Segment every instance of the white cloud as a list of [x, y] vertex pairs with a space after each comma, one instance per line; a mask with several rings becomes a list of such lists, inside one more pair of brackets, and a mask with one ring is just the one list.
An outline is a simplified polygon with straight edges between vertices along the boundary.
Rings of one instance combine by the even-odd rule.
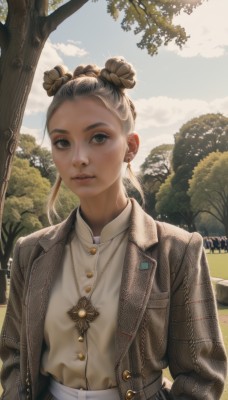
[[197, 99], [181, 99], [162, 96], [145, 99], [140, 99], [135, 101], [135, 104], [138, 115], [137, 117], [136, 130], [139, 134], [141, 139], [141, 143], [139, 152], [134, 161], [133, 166], [135, 170], [138, 170], [140, 165], [143, 163], [146, 157], [154, 147], [166, 143], [174, 143], [174, 134], [179, 131], [182, 125], [191, 119], [207, 113], [221, 113], [228, 117], [228, 97], [215, 99], [212, 101], [208, 101]]
[[65, 56], [76, 57], [74, 56], [81, 57], [82, 57], [88, 54], [87, 51], [75, 45], [75, 43], [69, 40], [67, 44], [62, 43], [58, 43], [53, 45], [54, 48]]
[[226, 52], [228, 47], [228, 26], [227, 22], [228, 8], [228, 0], [209, 0], [202, 3], [204, 4], [195, 9], [191, 15], [188, 15], [183, 13], [174, 20], [175, 23], [185, 27], [186, 33], [191, 36], [181, 50], [173, 43], [168, 46], [167, 49], [183, 57], [191, 57], [200, 56], [206, 58], [214, 58], [223, 56]]
[[228, 97], [218, 99], [208, 102], [204, 100], [196, 99], [181, 99], [162, 96], [157, 97], [153, 97], [146, 99], [139, 99], [135, 101], [135, 104], [138, 115], [137, 120], [137, 129], [142, 129], [166, 127], [179, 124], [192, 118], [207, 113], [216, 113], [218, 112], [226, 114], [228, 113]]

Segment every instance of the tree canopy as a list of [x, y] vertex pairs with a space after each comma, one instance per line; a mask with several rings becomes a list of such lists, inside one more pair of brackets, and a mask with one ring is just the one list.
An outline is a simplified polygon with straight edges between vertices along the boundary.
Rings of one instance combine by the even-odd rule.
[[211, 215], [223, 224], [227, 237], [228, 235], [228, 151], [224, 152], [213, 152], [198, 163], [194, 170], [192, 178], [189, 183], [189, 189], [188, 193], [191, 198], [191, 204], [194, 210], [207, 213]]
[[141, 40], [136, 45], [141, 49], [147, 49], [148, 53], [151, 55], [157, 54], [159, 48], [163, 45], [167, 45], [170, 41], [174, 40], [177, 46], [182, 47], [188, 38], [184, 28], [179, 25], [173, 25], [173, 17], [183, 12], [190, 14], [196, 6], [202, 4], [203, 0], [173, 0], [172, 2], [163, 0], [156, 1], [140, 0], [122, 1], [124, 0], [107, 0], [107, 10], [115, 20], [123, 13], [123, 18], [121, 24], [123, 30], [128, 31], [133, 29], [134, 33], [141, 36]]
[[160, 184], [164, 182], [167, 177], [171, 172], [171, 167], [173, 144], [162, 144], [152, 149], [150, 153], [146, 158], [144, 162], [140, 167], [140, 170], [143, 175], [144, 182], [149, 181], [153, 181], [154, 184], [158, 182]]
[[224, 151], [228, 150], [228, 118], [219, 113], [217, 114], [206, 114], [196, 118], [192, 119], [183, 125], [180, 129], [174, 136], [175, 144], [173, 152], [173, 168], [176, 173], [183, 165], [188, 166], [189, 173], [188, 171], [189, 177], [192, 173], [193, 169], [201, 159], [202, 159], [210, 153], [214, 151]]
[[[214, 151], [228, 151], [228, 118], [220, 114], [206, 114], [196, 118], [192, 119], [182, 126], [179, 131], [175, 135], [175, 144], [174, 144], [172, 160], [173, 172], [172, 179], [169, 181], [170, 185], [170, 191], [166, 190], [166, 199], [168, 199], [168, 192], [170, 196], [169, 201], [175, 197], [172, 212], [166, 201], [167, 207], [167, 212], [171, 219], [173, 218], [173, 212], [175, 213], [175, 217], [179, 214], [178, 222], [187, 225], [189, 230], [194, 230], [195, 226], [194, 219], [199, 214], [191, 209], [190, 198], [188, 193], [189, 185], [189, 180], [192, 176], [194, 167], [198, 164], [198, 162], [210, 153]], [[159, 194], [159, 202], [162, 201]], [[160, 209], [159, 204], [156, 208]]]
[[47, 224], [45, 205], [50, 188], [50, 182], [41, 176], [39, 170], [30, 166], [28, 160], [23, 160], [15, 157], [13, 165], [12, 172], [7, 191], [4, 210], [2, 228], [2, 241], [0, 253], [0, 261], [2, 268], [6, 268], [8, 260], [11, 254], [14, 243], [19, 234], [27, 234], [41, 228]]
[[31, 135], [27, 134], [21, 134], [19, 139], [19, 143], [18, 147], [16, 151], [16, 155], [20, 158], [29, 160], [30, 166], [37, 168], [40, 172], [42, 177], [46, 178], [53, 184], [55, 180], [56, 174], [56, 169], [52, 157], [51, 152], [47, 148], [37, 145], [35, 138]]
[[145, 195], [145, 207], [147, 212], [154, 217], [157, 217], [155, 206], [156, 200], [156, 193], [158, 192], [161, 185], [171, 173], [171, 163], [173, 144], [163, 144], [152, 149], [150, 153], [146, 158], [144, 162], [140, 167], [140, 178], [143, 188]]

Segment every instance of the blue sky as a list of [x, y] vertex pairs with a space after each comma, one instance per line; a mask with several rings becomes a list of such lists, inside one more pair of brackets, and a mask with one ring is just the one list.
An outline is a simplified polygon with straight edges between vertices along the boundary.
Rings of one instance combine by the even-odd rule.
[[[42, 142], [45, 123], [45, 113], [50, 101], [42, 87], [43, 72], [59, 64], [65, 64], [71, 71], [79, 64], [95, 63], [102, 67], [108, 58], [115, 55], [121, 55], [134, 65], [137, 72], [137, 83], [134, 89], [128, 93], [134, 101], [138, 114], [136, 129], [141, 139], [141, 144], [139, 152], [132, 166], [137, 170], [149, 153], [151, 149], [163, 143], [173, 143], [175, 134], [183, 124], [192, 118], [210, 112], [215, 113], [220, 112], [228, 117], [228, 20], [228, 0], [209, 0], [195, 10], [192, 15], [181, 15], [174, 21], [184, 26], [190, 38], [181, 51], [173, 44], [159, 50], [159, 54], [153, 57], [149, 56], [145, 50], [140, 50], [136, 44], [140, 39], [131, 32], [124, 32], [120, 25], [121, 19], [114, 21], [106, 11], [106, 0], [98, 0], [98, 2], [90, 1], [80, 10], [64, 22], [48, 39], [40, 59], [26, 109], [21, 132], [33, 134], [37, 139], [38, 144]], [[47, 136], [44, 141], [45, 146], [50, 146]]]

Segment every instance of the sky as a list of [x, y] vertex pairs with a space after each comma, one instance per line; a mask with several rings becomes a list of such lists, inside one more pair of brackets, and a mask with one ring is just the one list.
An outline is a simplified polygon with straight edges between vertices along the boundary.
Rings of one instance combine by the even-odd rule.
[[90, 0], [76, 13], [61, 24], [50, 36], [41, 55], [25, 111], [21, 132], [34, 135], [38, 143], [46, 147], [50, 146], [47, 132], [44, 138], [45, 118], [46, 110], [51, 100], [46, 94], [42, 86], [44, 71], [50, 69], [59, 64], [65, 64], [71, 72], [80, 64], [94, 63], [102, 67], [107, 59], [113, 56], [120, 55], [132, 63], [137, 72], [137, 83], [134, 89], [127, 92], [134, 102], [137, 112], [136, 130], [140, 136], [140, 149], [133, 163], [133, 168], [137, 170], [154, 147], [166, 143], [174, 143], [174, 134], [178, 132], [182, 125], [191, 119], [207, 113], [221, 113], [228, 117], [228, 6], [228, 0], [207, 0], [190, 15], [182, 14], [175, 19], [175, 23], [182, 25], [190, 37], [187, 43], [181, 50], [174, 44], [159, 49], [158, 55], [151, 57], [146, 50], [142, 50], [137, 47], [138, 37], [131, 32], [124, 32], [121, 27], [121, 19], [114, 21], [106, 10], [106, 0], [100, 0], [94, 2]]

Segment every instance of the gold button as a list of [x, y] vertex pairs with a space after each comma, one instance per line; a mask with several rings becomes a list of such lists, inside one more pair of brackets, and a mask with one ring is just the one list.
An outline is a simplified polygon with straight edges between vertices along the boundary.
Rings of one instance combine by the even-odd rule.
[[82, 361], [86, 360], [85, 359], [85, 355], [82, 353], [78, 353], [78, 359]]
[[131, 374], [130, 371], [126, 370], [124, 372], [123, 370], [122, 377], [124, 381], [126, 381], [130, 379], [131, 378]]
[[78, 339], [79, 342], [84, 342], [84, 340], [83, 336], [79, 336]]
[[96, 247], [92, 247], [92, 249], [91, 247], [89, 251], [91, 255], [95, 255], [97, 251], [97, 248]]
[[87, 314], [86, 310], [84, 309], [80, 309], [78, 312], [78, 316], [81, 318], [85, 318]]
[[93, 272], [88, 271], [86, 274], [87, 278], [92, 278], [94, 276]]
[[92, 287], [91, 286], [87, 286], [85, 289], [86, 293], [90, 293], [92, 289]]
[[128, 400], [134, 399], [132, 398], [135, 396], [136, 392], [131, 390], [128, 390], [125, 395], [125, 399]]

